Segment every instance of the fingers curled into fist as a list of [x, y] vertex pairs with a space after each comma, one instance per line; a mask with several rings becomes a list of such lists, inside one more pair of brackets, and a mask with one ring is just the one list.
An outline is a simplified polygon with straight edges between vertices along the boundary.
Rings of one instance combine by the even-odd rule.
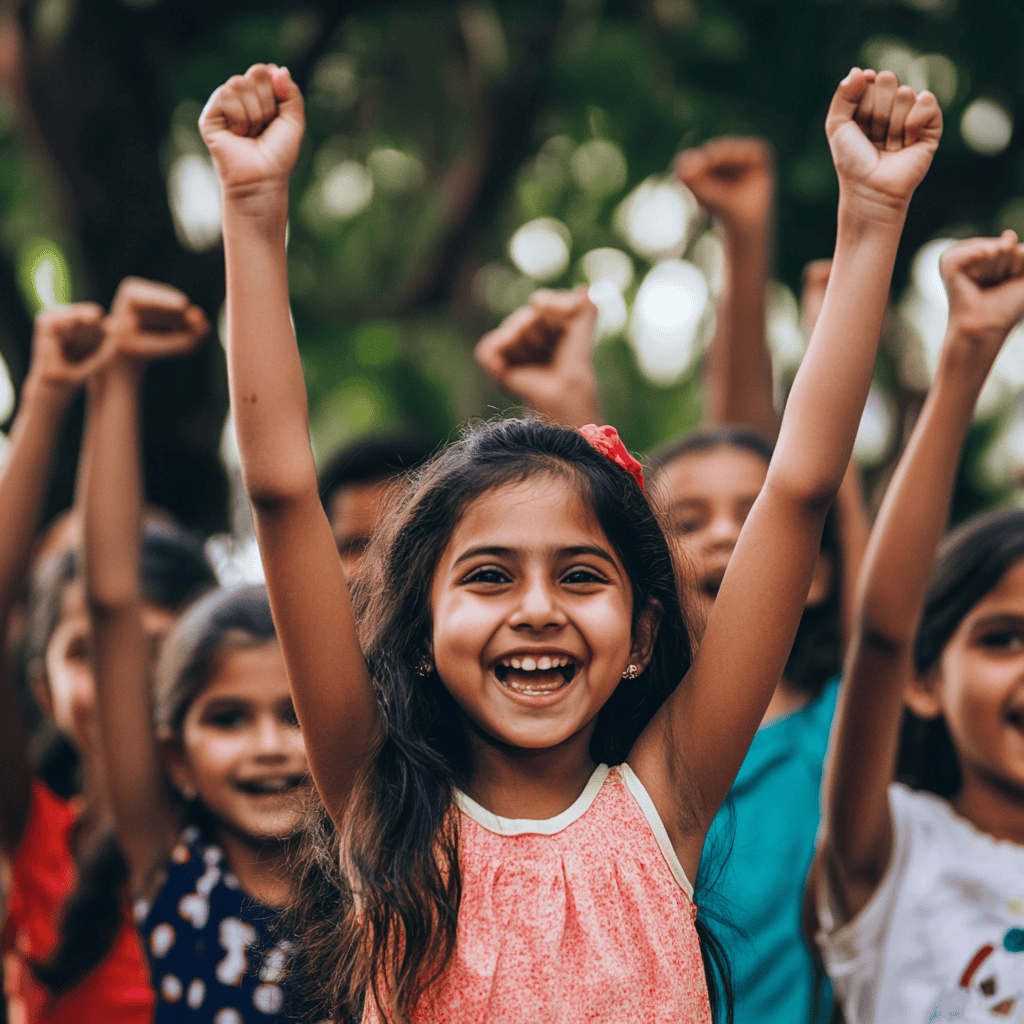
[[676, 169], [679, 179], [693, 194], [699, 203], [722, 221], [726, 228], [766, 225], [770, 217], [774, 196], [774, 152], [769, 143], [759, 138], [728, 137], [713, 140], [698, 148], [684, 151], [677, 159]]
[[213, 92], [201, 114], [199, 124], [201, 134], [209, 150], [222, 184], [226, 201], [237, 199], [254, 204], [247, 212], [260, 213], [275, 209], [286, 196], [288, 178], [296, 161], [305, 125], [302, 95], [287, 69], [270, 64], [256, 64], [243, 75], [235, 75]]
[[940, 269], [949, 299], [949, 324], [951, 332], [984, 341], [1000, 344], [1012, 328], [1024, 318], [1024, 247], [1012, 230], [1007, 230], [998, 238], [975, 238], [955, 243], [942, 255]]
[[865, 215], [876, 218], [887, 206], [902, 215], [914, 190], [926, 174], [942, 133], [942, 114], [934, 94], [924, 91], [919, 93], [907, 86], [900, 86], [894, 73], [853, 68], [837, 87], [826, 120], [826, 131], [840, 183], [841, 194], [855, 197]]
[[101, 307], [94, 303], [83, 302], [43, 312], [37, 316], [34, 329], [32, 359], [29, 376], [39, 382], [47, 385], [70, 389], [81, 385], [94, 373], [108, 362], [114, 351], [114, 340], [106, 331]]
[[184, 293], [169, 285], [130, 276], [122, 281], [115, 295], [106, 323], [107, 329], [115, 338], [118, 350], [123, 355], [145, 360], [181, 355], [193, 349], [209, 332], [209, 324], [204, 312], [192, 304]]

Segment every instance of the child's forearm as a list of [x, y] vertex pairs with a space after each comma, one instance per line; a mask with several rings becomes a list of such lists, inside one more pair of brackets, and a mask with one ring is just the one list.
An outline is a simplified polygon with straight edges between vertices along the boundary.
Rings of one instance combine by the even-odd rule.
[[[39, 384], [30, 377], [23, 390], [21, 407], [12, 427], [10, 447], [0, 477], [0, 505], [4, 510], [4, 528], [0, 533], [0, 636], [6, 636], [11, 610], [22, 588], [45, 497], [53, 455], [62, 421], [70, 400], [70, 395]], [[8, 857], [13, 856], [21, 839], [30, 811], [31, 773], [27, 739], [17, 704], [8, 658], [4, 657], [0, 672], [0, 847]]]
[[[863, 203], [841, 197], [835, 255], [823, 306], [807, 351], [790, 392], [766, 486], [777, 489], [802, 503], [816, 506], [822, 516], [838, 490], [847, 467], [868, 392], [896, 253], [907, 206], [866, 210]], [[822, 423], [829, 424], [827, 432], [820, 429]]]
[[864, 491], [859, 469], [855, 461], [851, 458], [836, 497], [834, 508], [836, 516], [841, 567], [839, 600], [844, 649], [848, 645], [854, 633], [857, 615], [857, 587], [870, 533], [870, 524], [865, 503]]
[[166, 791], [152, 720], [149, 646], [143, 629], [140, 575], [141, 522], [143, 501], [140, 443], [141, 364], [120, 359], [90, 382], [82, 468], [77, 499], [83, 513], [84, 579], [93, 628], [93, 666], [106, 779], [120, 843], [132, 872], [133, 889], [143, 892], [172, 839], [177, 822]]
[[315, 467], [309, 442], [307, 398], [297, 345], [290, 318], [285, 243], [287, 196], [281, 195], [279, 211], [260, 218], [252, 217], [227, 200], [224, 211], [224, 238], [227, 284], [228, 368], [232, 413], [238, 441], [244, 482], [256, 514], [317, 487]]
[[858, 632], [875, 647], [897, 650], [911, 647], [921, 613], [938, 543], [944, 531], [959, 460], [974, 408], [986, 376], [989, 364], [961, 357], [951, 350], [948, 338], [935, 379], [909, 443], [883, 501], [865, 559], [861, 590]]
[[141, 366], [115, 361], [108, 370], [89, 383], [86, 423], [76, 499], [82, 511], [85, 558], [85, 581], [88, 600], [95, 613], [103, 617], [128, 611], [137, 617], [140, 598], [139, 555], [142, 506], [142, 475], [139, 443]]
[[716, 328], [708, 355], [706, 380], [709, 390], [709, 413], [712, 424], [736, 424], [746, 426], [773, 437], [778, 428], [778, 417], [774, 404], [772, 366], [765, 335], [766, 313], [765, 309], [771, 245], [770, 223], [766, 220], [757, 226], [728, 227], [725, 232], [725, 267], [723, 288], [718, 303]]

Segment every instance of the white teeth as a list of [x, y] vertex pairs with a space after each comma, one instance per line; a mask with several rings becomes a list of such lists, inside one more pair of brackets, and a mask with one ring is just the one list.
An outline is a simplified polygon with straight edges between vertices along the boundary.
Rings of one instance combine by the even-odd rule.
[[527, 657], [522, 659], [522, 669], [526, 671], [534, 671], [537, 667], [536, 661], [532, 658]]
[[552, 668], [552, 661], [550, 657], [544, 656], [538, 660], [537, 665], [539, 670], [546, 671]]
[[517, 658], [513, 658], [511, 661], [511, 667], [515, 669], [519, 669], [523, 666], [521, 660]]

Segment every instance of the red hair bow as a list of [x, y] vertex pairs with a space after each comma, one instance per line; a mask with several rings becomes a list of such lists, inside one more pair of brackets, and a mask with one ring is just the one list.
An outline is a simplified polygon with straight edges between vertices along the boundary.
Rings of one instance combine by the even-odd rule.
[[589, 424], [579, 428], [580, 435], [594, 448], [620, 466], [632, 475], [640, 488], [644, 491], [644, 481], [641, 463], [628, 452], [614, 427], [608, 425], [600, 426]]

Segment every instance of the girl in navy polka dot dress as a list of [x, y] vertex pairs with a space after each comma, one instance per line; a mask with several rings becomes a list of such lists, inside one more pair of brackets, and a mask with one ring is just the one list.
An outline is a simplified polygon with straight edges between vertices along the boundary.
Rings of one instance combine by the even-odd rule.
[[[167, 638], [158, 664], [155, 690], [149, 680], [150, 651], [140, 624], [139, 529], [142, 494], [138, 430], [141, 368], [148, 353], [124, 351], [90, 392], [89, 451], [93, 453], [83, 470], [85, 579], [93, 627], [94, 661], [107, 780], [118, 840], [129, 867], [137, 918], [156, 990], [155, 1024], [262, 1024], [287, 1020], [282, 979], [290, 944], [276, 926], [274, 908], [284, 903], [288, 890], [286, 867], [307, 784], [306, 758], [264, 589], [214, 590], [186, 612]], [[159, 334], [138, 334], [147, 344], [160, 345]]]

